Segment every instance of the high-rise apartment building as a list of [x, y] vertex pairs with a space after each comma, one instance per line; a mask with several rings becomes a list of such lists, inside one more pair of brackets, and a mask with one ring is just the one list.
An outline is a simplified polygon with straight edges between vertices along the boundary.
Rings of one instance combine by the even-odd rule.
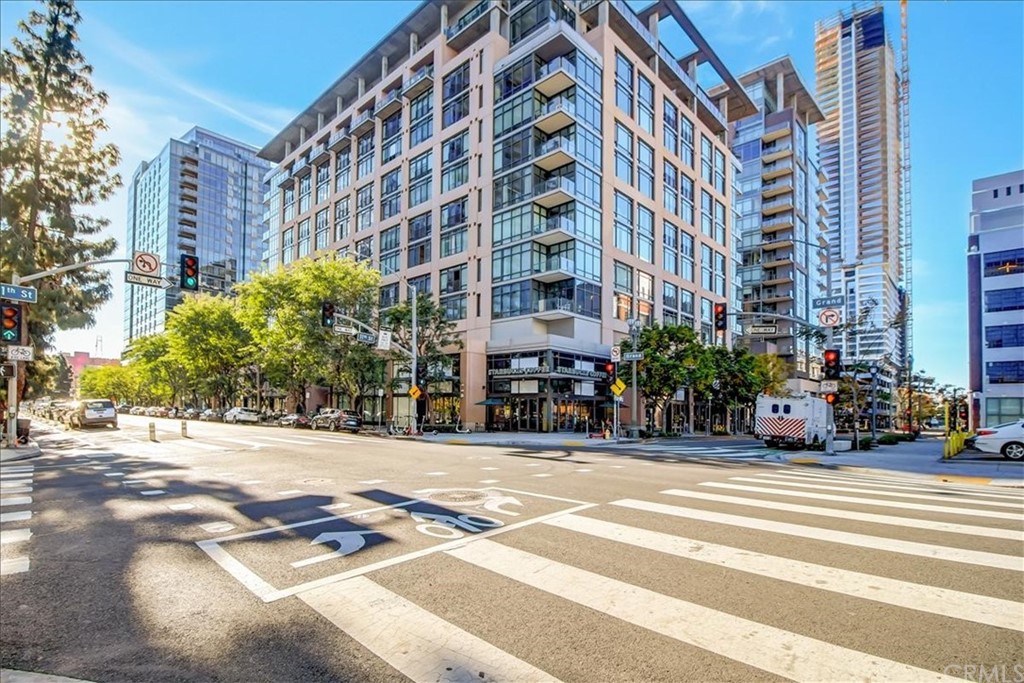
[[[381, 309], [408, 297], [408, 285], [439, 300], [464, 339], [464, 350], [452, 353], [447, 380], [430, 387], [434, 415], [459, 414], [463, 423], [518, 430], [586, 429], [612, 416], [607, 372], [611, 346], [628, 334], [627, 320], [681, 322], [692, 326], [709, 343], [715, 343], [712, 304], [732, 299], [732, 158], [724, 141], [728, 120], [754, 113], [752, 102], [674, 1], [658, 2], [637, 14], [624, 1], [486, 0], [476, 3], [424, 2], [260, 152], [278, 165], [267, 200], [266, 264], [272, 266], [324, 251], [369, 260], [382, 272]], [[660, 19], [672, 17], [695, 47], [681, 61], [657, 38]], [[696, 66], [708, 62], [732, 88], [715, 100], [696, 84]], [[395, 398], [392, 413], [408, 411], [406, 398]]]
[[[179, 257], [182, 253], [198, 256], [200, 263], [200, 292], [226, 293], [260, 267], [262, 253], [264, 177], [271, 165], [256, 156], [259, 149], [195, 126], [180, 139], [172, 139], [153, 160], [140, 164], [128, 189], [127, 255], [140, 251], [157, 254], [162, 261], [165, 275], [177, 282]], [[167, 314], [182, 298], [176, 286], [167, 290], [140, 285], [126, 285], [124, 316], [125, 347], [136, 338], [163, 331]]]
[[817, 127], [819, 154], [825, 182], [831, 279], [828, 285], [829, 295], [845, 295], [844, 321], [860, 321], [856, 328], [836, 341], [844, 351], [844, 360], [878, 364], [887, 383], [894, 380], [898, 367], [905, 364], [904, 334], [898, 322], [905, 307], [911, 304], [904, 295], [903, 246], [906, 237], [902, 227], [901, 176], [900, 82], [896, 58], [886, 33], [882, 6], [878, 4], [866, 9], [854, 8], [817, 23], [816, 30], [817, 99], [825, 118]]
[[[795, 393], [817, 393], [821, 361], [820, 348], [809, 336], [800, 334], [802, 327], [818, 324], [812, 306], [812, 298], [823, 295], [827, 268], [824, 197], [814, 149], [809, 139], [810, 127], [824, 120], [821, 111], [788, 55], [740, 75], [738, 80], [758, 109], [756, 113], [730, 124], [729, 144], [743, 166], [738, 178], [736, 235], [741, 239], [739, 278], [744, 313], [764, 313], [763, 317], [743, 317], [743, 344], [756, 353], [777, 353], [790, 369], [789, 389]], [[775, 325], [775, 334], [751, 333], [754, 325]], [[710, 90], [712, 96], [724, 91], [725, 85]]]
[[969, 387], [973, 400], [974, 427], [991, 426], [1024, 418], [1024, 170], [974, 180], [967, 251], [968, 281]]

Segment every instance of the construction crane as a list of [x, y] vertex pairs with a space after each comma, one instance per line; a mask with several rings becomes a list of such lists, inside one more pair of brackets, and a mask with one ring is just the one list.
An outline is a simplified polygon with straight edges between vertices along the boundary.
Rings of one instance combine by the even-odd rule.
[[913, 249], [911, 211], [910, 85], [908, 39], [908, 0], [900, 0], [901, 20], [901, 64], [900, 97], [901, 160], [900, 177], [902, 264], [904, 287], [904, 354], [906, 362], [906, 375], [908, 402], [908, 409], [912, 404], [913, 378], [913, 288]]

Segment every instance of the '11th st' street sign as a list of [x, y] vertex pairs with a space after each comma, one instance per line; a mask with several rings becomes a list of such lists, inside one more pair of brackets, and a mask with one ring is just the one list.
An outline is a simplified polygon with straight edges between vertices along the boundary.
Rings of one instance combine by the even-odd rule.
[[37, 303], [37, 290], [33, 287], [24, 287], [6, 283], [0, 283], [0, 299], [6, 299], [20, 302], [31, 303]]

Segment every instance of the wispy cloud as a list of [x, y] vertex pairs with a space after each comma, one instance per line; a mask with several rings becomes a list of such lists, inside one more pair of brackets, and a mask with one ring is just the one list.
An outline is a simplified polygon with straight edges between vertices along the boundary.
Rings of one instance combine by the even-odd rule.
[[679, 0], [679, 5], [690, 16], [712, 44], [755, 46], [758, 51], [764, 51], [793, 37], [793, 30], [782, 4], [765, 0]]
[[164, 60], [159, 56], [133, 43], [99, 20], [91, 18], [90, 29], [107, 49], [119, 55], [125, 62], [144, 74], [150, 79], [157, 81], [222, 112], [256, 131], [270, 135], [277, 134], [292, 118], [294, 113], [279, 107], [242, 100], [227, 94], [202, 87], [173, 72], [164, 65]]

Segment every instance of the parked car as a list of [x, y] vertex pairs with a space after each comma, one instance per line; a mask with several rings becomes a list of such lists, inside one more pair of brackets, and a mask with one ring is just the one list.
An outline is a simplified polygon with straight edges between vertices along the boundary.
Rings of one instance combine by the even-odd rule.
[[326, 428], [333, 432], [338, 430], [341, 420], [341, 411], [337, 409], [326, 409], [311, 418], [310, 425], [311, 429], [316, 430], [319, 428]]
[[133, 407], [127, 404], [121, 404], [116, 407], [117, 413], [122, 414], [128, 414]]
[[259, 413], [255, 409], [242, 407], [235, 407], [227, 411], [223, 416], [224, 422], [229, 423], [247, 422], [252, 423], [259, 423]]
[[201, 421], [221, 421], [223, 418], [223, 414], [221, 411], [211, 408], [207, 408], [200, 413], [198, 419]]
[[359, 432], [363, 425], [363, 421], [360, 415], [353, 411], [343, 410], [341, 417], [341, 428], [349, 431], [354, 434]]
[[181, 418], [189, 420], [197, 419], [200, 415], [200, 410], [193, 408], [185, 408], [180, 414]]
[[117, 427], [117, 413], [113, 402], [107, 399], [83, 399], [71, 405], [65, 416], [65, 423], [74, 428], [79, 428], [96, 425]]
[[142, 406], [135, 406], [130, 409], [129, 412], [130, 415], [145, 415], [146, 408]]
[[992, 427], [979, 429], [976, 435], [969, 438], [965, 441], [965, 445], [968, 449], [986, 453], [1000, 454], [1007, 459], [1017, 461], [1024, 461], [1024, 420], [1017, 420]]
[[290, 413], [283, 416], [278, 419], [277, 424], [282, 427], [303, 428], [307, 428], [311, 426], [311, 421], [309, 417], [303, 414]]

